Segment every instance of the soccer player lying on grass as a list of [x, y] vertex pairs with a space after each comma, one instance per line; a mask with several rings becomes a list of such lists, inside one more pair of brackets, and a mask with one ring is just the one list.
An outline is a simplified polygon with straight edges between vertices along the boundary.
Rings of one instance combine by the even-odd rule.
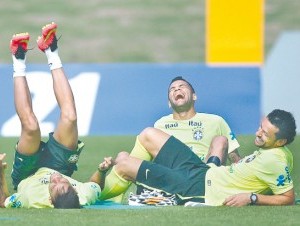
[[11, 176], [14, 188], [17, 192], [9, 197], [5, 176], [6, 163], [4, 161], [5, 154], [0, 154], [0, 203], [1, 207], [15, 207], [38, 208], [52, 207], [57, 208], [80, 208], [80, 206], [94, 203], [100, 194], [103, 186], [102, 180], [105, 175], [106, 169], [111, 163], [111, 159], [107, 159], [103, 163], [99, 165], [99, 170], [92, 175], [90, 182], [82, 183], [70, 178], [74, 171], [77, 170], [76, 164], [84, 145], [78, 138], [77, 119], [74, 97], [70, 85], [62, 67], [62, 64], [58, 52], [56, 33], [57, 25], [54, 23], [44, 26], [42, 30], [42, 36], [38, 38], [37, 43], [40, 50], [46, 54], [52, 76], [54, 93], [61, 111], [60, 117], [54, 132], [50, 133], [47, 143], [41, 141], [41, 133], [38, 122], [32, 108], [32, 102], [30, 93], [26, 78], [26, 66], [25, 62], [26, 58], [27, 46], [30, 38], [28, 33], [21, 33], [13, 36], [10, 44], [10, 48], [12, 53], [14, 74], [13, 72], [15, 104], [16, 111], [21, 122], [22, 132], [16, 147], [15, 157]]
[[[175, 138], [155, 128], [146, 128], [137, 138], [140, 144], [140, 148], [149, 153], [155, 159], [152, 161], [146, 161], [131, 156], [126, 152], [119, 153], [115, 161], [115, 172], [124, 180], [135, 182], [149, 189], [157, 189], [168, 194], [176, 194], [179, 198], [179, 204], [189, 201], [203, 202], [206, 204], [216, 206], [222, 205], [231, 206], [244, 206], [249, 204], [264, 205], [290, 205], [294, 204], [294, 195], [293, 182], [290, 173], [293, 166], [293, 158], [291, 153], [286, 145], [292, 142], [296, 134], [296, 127], [295, 120], [291, 113], [281, 110], [276, 109], [262, 119], [261, 123], [256, 133], [255, 144], [259, 149], [252, 154], [241, 159], [238, 163], [234, 163], [229, 166], [217, 166], [211, 163], [207, 164], [199, 160], [198, 156], [194, 153], [184, 144]], [[220, 158], [224, 157], [223, 153], [212, 152], [211, 155]]]
[[[159, 129], [170, 135], [172, 135], [188, 146], [200, 159], [206, 163], [214, 163], [217, 165], [226, 165], [227, 156], [231, 163], [238, 162], [240, 158], [238, 151], [240, 145], [234, 135], [226, 121], [221, 117], [217, 115], [196, 112], [195, 103], [197, 96], [193, 87], [189, 82], [180, 76], [178, 76], [171, 81], [168, 87], [168, 95], [169, 105], [172, 110], [172, 114], [163, 117], [156, 121], [154, 127]], [[126, 183], [119, 178], [113, 168], [112, 171], [107, 175], [106, 184], [101, 194], [100, 199], [107, 199], [118, 195], [125, 192], [130, 185], [130, 183]], [[133, 149], [130, 156], [150, 161], [153, 157], [148, 153], [137, 149]], [[210, 151], [218, 151], [223, 152], [226, 156], [222, 157], [223, 162], [217, 162], [220, 160], [213, 157], [208, 158]], [[142, 190], [141, 186], [137, 186], [137, 194]]]

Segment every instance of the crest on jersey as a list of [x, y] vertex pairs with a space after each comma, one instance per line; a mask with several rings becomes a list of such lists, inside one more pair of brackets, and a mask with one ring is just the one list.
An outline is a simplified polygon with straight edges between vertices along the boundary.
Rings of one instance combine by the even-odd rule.
[[256, 158], [256, 155], [250, 155], [252, 156], [248, 156], [248, 157], [245, 161], [245, 163], [248, 163], [252, 161]]
[[74, 154], [70, 156], [68, 160], [69, 163], [77, 163], [78, 159], [79, 159], [79, 155], [75, 154]]
[[193, 134], [193, 136], [194, 140], [200, 141], [198, 140], [201, 140], [203, 137], [203, 132], [200, 130], [195, 130]]
[[193, 138], [194, 140], [199, 141], [203, 138], [203, 127], [202, 122], [196, 122], [191, 120], [191, 121], [188, 122], [189, 126], [193, 127]]

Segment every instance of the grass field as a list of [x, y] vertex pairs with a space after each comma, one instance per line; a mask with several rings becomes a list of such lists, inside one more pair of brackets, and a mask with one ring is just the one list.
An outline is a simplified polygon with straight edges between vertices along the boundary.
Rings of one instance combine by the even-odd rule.
[[[11, 58], [8, 46], [12, 33], [29, 31], [32, 38], [30, 44], [31, 48], [35, 46], [34, 41], [40, 33], [41, 26], [51, 21], [59, 23], [59, 33], [63, 35], [59, 42], [61, 47], [60, 52], [63, 62], [95, 63], [136, 62], [204, 62], [205, 36], [205, 0], [192, 0], [188, 1], [176, 0], [153, 0], [149, 1], [127, 0], [87, 0], [83, 1], [77, 0], [68, 1], [50, 0], [39, 1], [35, 0], [18, 1], [14, 0], [1, 0], [0, 15], [0, 63], [11, 63]], [[252, 206], [240, 208], [216, 207], [195, 208], [175, 207], [120, 210], [61, 210], [45, 209], [41, 210], [31, 209], [0, 209], [0, 226], [12, 225], [33, 226], [74, 225], [107, 225], [111, 226], [122, 225], [141, 225], [145, 226], [162, 225], [255, 225], [300, 225], [300, 205], [284, 207], [266, 207]], [[267, 55], [281, 33], [286, 30], [300, 30], [300, 0], [266, 0], [265, 15], [265, 51]], [[75, 178], [82, 181], [87, 180], [103, 157], [109, 155], [114, 155], [121, 150], [130, 151], [136, 137], [130, 136], [123, 137], [83, 137], [86, 147], [79, 161], [79, 171], [74, 174]], [[292, 174], [294, 180], [297, 197], [300, 198], [300, 154], [298, 150], [300, 146], [299, 135], [291, 148], [294, 154], [294, 170]], [[9, 173], [14, 152], [13, 148], [17, 140], [16, 138], [0, 138], [0, 153], [6, 152], [9, 165], [7, 177], [10, 181]], [[253, 136], [238, 136], [242, 147], [240, 151], [244, 156], [254, 149]], [[28, 63], [45, 63], [45, 56], [35, 48], [27, 57]]]
[[[211, 207], [189, 208], [180, 206], [174, 207], [161, 207], [121, 210], [116, 209], [102, 210], [80, 209], [82, 210], [64, 210], [44, 209], [40, 210], [34, 209], [0, 209], [0, 225], [20, 225], [24, 226], [41, 225], [45, 226], [62, 225], [128, 225], [132, 226], [137, 225], [149, 226], [158, 225], [241, 225], [299, 225], [300, 217], [300, 205], [294, 206], [277, 207], [255, 206], [251, 206], [239, 208], [219, 207]], [[130, 151], [135, 139], [134, 136], [114, 137], [83, 137], [82, 139], [86, 144], [85, 150], [82, 154], [79, 161], [79, 170], [74, 174], [74, 178], [83, 181], [87, 180], [98, 164], [104, 156], [114, 155], [121, 150]], [[294, 180], [296, 193], [300, 195], [300, 169], [299, 164], [300, 158], [300, 154], [297, 149], [300, 145], [300, 137], [299, 135], [290, 147], [294, 154], [295, 167], [292, 175]], [[7, 152], [7, 162], [11, 163], [13, 157], [13, 148], [17, 138], [0, 138], [0, 153]], [[240, 151], [243, 156], [249, 154], [255, 147], [253, 143], [254, 136], [239, 136], [238, 139], [241, 145]], [[12, 169], [10, 164], [7, 173]], [[6, 176], [10, 180], [9, 175]], [[9, 190], [12, 191], [12, 186]]]

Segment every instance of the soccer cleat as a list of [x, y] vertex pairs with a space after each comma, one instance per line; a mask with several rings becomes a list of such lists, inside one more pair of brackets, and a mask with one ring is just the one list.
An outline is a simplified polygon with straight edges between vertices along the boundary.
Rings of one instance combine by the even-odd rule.
[[13, 35], [13, 36], [10, 42], [10, 48], [11, 52], [16, 58], [17, 59], [25, 59], [25, 56], [28, 49], [28, 44], [30, 37], [29, 33], [25, 32], [27, 33], [21, 33]]
[[57, 24], [56, 24], [53, 22], [50, 24], [45, 25], [42, 29], [42, 36], [39, 36], [37, 40], [37, 44], [40, 50], [44, 52], [44, 51], [50, 47], [50, 48], [52, 52], [56, 50], [57, 48], [57, 40], [56, 36]]
[[156, 191], [157, 190], [151, 191], [144, 189], [144, 190], [140, 195], [136, 195], [131, 192], [129, 195], [128, 202], [129, 205], [136, 206], [172, 206], [177, 205], [176, 195], [167, 195], [162, 192]]

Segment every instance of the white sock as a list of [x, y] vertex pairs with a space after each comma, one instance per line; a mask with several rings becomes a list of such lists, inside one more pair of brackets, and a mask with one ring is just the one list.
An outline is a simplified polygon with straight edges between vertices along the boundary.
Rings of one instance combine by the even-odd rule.
[[50, 48], [49, 46], [49, 48], [45, 50], [46, 55], [48, 60], [48, 64], [50, 68], [50, 70], [59, 69], [57, 68], [62, 68], [62, 64], [60, 58], [58, 54], [58, 49], [56, 49], [56, 50], [52, 52]]
[[26, 74], [26, 56], [25, 59], [18, 59], [13, 55], [12, 54], [13, 64], [13, 77], [25, 76]]

